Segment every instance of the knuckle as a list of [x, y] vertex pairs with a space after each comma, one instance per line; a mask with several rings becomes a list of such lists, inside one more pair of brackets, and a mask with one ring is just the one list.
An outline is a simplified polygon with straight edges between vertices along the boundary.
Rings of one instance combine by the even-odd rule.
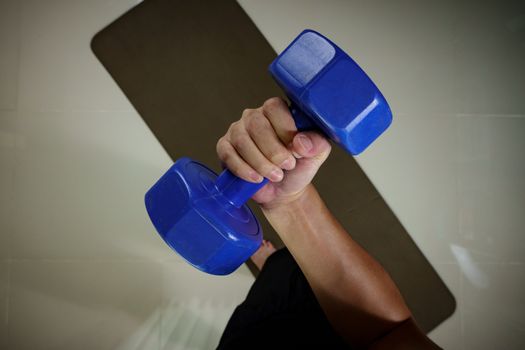
[[233, 145], [234, 140], [236, 140], [239, 136], [240, 131], [239, 130], [238, 124], [234, 123], [232, 123], [228, 132], [228, 139]]
[[237, 131], [238, 132], [233, 132], [230, 137], [230, 141], [234, 148], [238, 150], [244, 150], [247, 148], [248, 144], [248, 137], [245, 133]]
[[282, 108], [283, 104], [283, 100], [281, 98], [277, 97], [272, 97], [264, 102], [263, 105], [263, 110], [266, 112], [271, 112], [276, 110]]
[[228, 128], [226, 135], [229, 135], [231, 138], [232, 133], [234, 133], [234, 131], [238, 128], [239, 124], [238, 122], [233, 122], [233, 124], [232, 122]]
[[243, 110], [241, 116], [241, 120], [245, 120], [251, 116], [253, 114], [254, 110], [249, 108], [247, 108]]
[[256, 133], [270, 126], [270, 124], [266, 117], [261, 113], [254, 113], [247, 121], [247, 130], [251, 133]]
[[224, 143], [219, 143], [221, 144], [217, 144], [216, 150], [218, 156], [221, 161], [225, 162], [230, 159], [231, 155], [231, 152], [228, 152], [228, 150]]
[[224, 151], [222, 151], [218, 153], [218, 155], [220, 160], [228, 166], [231, 160], [231, 153]]
[[243, 127], [242, 121], [240, 120], [238, 120], [236, 121], [232, 123], [231, 122], [230, 128], [231, 130], [235, 130], [239, 129]]
[[225, 147], [224, 146], [225, 141], [226, 143], [225, 136], [223, 136], [221, 137], [217, 140], [216, 147], [216, 149], [219, 150], [219, 148]]
[[221, 155], [219, 154], [221, 153], [223, 146], [223, 138], [221, 138], [223, 137], [219, 138], [217, 142], [215, 147], [217, 154]]

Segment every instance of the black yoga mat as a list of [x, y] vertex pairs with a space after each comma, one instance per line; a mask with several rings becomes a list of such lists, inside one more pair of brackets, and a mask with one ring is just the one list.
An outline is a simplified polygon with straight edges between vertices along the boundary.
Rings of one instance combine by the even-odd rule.
[[[172, 159], [187, 156], [200, 160], [217, 171], [221, 170], [215, 151], [216, 142], [232, 122], [239, 118], [243, 109], [260, 106], [268, 97], [284, 95], [266, 71], [276, 54], [241, 7], [233, 0], [214, 1], [146, 0], [116, 20], [96, 35], [91, 43], [93, 51], [123, 91]], [[426, 331], [430, 331], [455, 311], [455, 299], [353, 158], [335, 146], [332, 154], [316, 178], [315, 184], [329, 207], [355, 240], [380, 261], [398, 285], [420, 326]], [[253, 202], [252, 207], [263, 225], [264, 235], [278, 246], [283, 244]], [[284, 33], [292, 39], [299, 33]]]

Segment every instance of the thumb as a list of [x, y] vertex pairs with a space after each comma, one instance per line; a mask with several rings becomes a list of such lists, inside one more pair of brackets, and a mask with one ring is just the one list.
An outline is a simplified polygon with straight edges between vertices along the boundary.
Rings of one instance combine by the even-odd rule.
[[307, 131], [296, 134], [292, 142], [292, 150], [297, 158], [314, 158], [321, 163], [325, 161], [329, 154], [331, 150], [331, 146], [328, 140], [322, 135], [317, 132], [313, 131]]

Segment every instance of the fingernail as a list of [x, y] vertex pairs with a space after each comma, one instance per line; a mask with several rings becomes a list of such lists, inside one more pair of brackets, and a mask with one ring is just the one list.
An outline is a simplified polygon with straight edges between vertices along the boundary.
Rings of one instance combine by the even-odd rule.
[[311, 150], [313, 146], [311, 141], [307, 136], [303, 135], [299, 135], [298, 138], [298, 140], [302, 147], [307, 151]]
[[286, 160], [281, 163], [280, 167], [287, 170], [291, 170], [291, 169], [294, 165], [294, 159], [290, 158], [287, 158]]
[[303, 157], [294, 151], [292, 153], [295, 158], [298, 159], [302, 158]]
[[270, 174], [270, 178], [272, 181], [276, 181], [276, 182], [281, 180], [283, 176], [283, 174], [282, 170], [278, 169], [273, 169]]
[[260, 183], [263, 179], [263, 177], [256, 172], [250, 172], [250, 177], [252, 180], [258, 182], [256, 183]]

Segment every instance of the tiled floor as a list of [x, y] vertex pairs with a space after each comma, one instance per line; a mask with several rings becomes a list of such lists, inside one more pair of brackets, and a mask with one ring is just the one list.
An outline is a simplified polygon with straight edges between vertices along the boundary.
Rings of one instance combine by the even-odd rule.
[[[170, 164], [169, 158], [88, 47], [93, 34], [138, 2], [130, 0], [0, 0], [0, 349], [56, 348], [129, 349], [200, 348], [209, 348], [217, 340], [226, 320], [253, 280], [245, 267], [228, 277], [207, 276], [185, 265], [154, 233], [141, 204], [144, 192]], [[278, 52], [302, 29], [309, 26], [331, 37], [353, 56], [379, 85], [393, 108], [395, 123], [385, 135], [360, 158], [359, 162], [457, 298], [459, 309], [430, 336], [446, 349], [525, 349], [525, 237], [525, 64], [525, 9], [522, 1], [457, 2], [383, 1], [376, 2], [293, 0], [241, 0], [241, 4]], [[206, 332], [206, 336], [197, 335], [192, 329]]]

